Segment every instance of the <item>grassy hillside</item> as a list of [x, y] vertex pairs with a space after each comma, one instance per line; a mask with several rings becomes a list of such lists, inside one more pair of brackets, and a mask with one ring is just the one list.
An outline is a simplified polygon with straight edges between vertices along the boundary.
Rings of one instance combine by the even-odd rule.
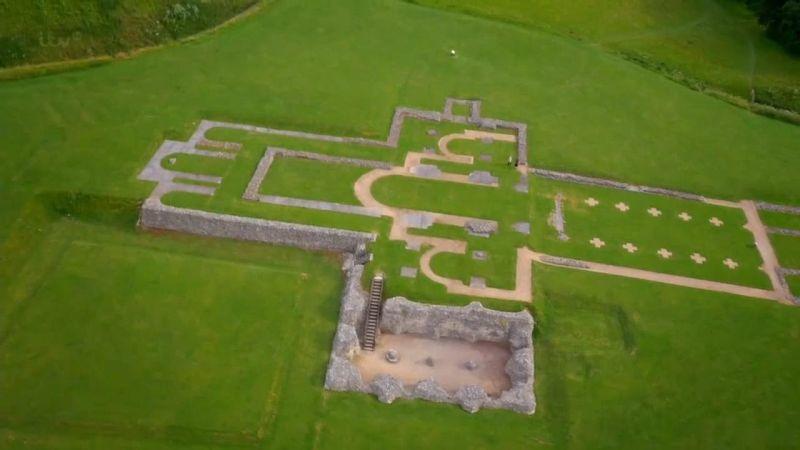
[[743, 98], [782, 108], [800, 111], [800, 58], [794, 57], [766, 37], [754, 14], [742, 2], [735, 0], [676, 0], [667, 2], [658, 0], [578, 0], [567, 2], [553, 0], [410, 0], [414, 3], [457, 11], [543, 29], [587, 41], [616, 52], [647, 67], [698, 89], [719, 89]]
[[257, 0], [18, 0], [0, 0], [0, 68], [23, 64], [30, 64], [112, 54], [140, 47], [153, 45], [192, 34], [220, 23], [255, 3]]

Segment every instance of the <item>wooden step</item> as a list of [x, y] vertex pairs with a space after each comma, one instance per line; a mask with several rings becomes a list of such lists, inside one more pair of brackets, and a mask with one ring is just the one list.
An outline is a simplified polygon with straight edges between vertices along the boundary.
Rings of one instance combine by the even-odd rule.
[[362, 347], [364, 350], [373, 351], [375, 347], [375, 343], [379, 326], [383, 287], [383, 277], [374, 277], [371, 283], [367, 309], [367, 314], [364, 322], [363, 339]]

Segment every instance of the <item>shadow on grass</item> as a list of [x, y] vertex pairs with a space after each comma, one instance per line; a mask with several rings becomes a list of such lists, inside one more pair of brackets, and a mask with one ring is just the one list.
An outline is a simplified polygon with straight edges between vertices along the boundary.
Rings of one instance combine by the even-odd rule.
[[[584, 380], [591, 378], [596, 370], [591, 350], [581, 346], [576, 347], [569, 337], [574, 332], [593, 333], [592, 324], [587, 322], [605, 322], [608, 334], [600, 338], [626, 355], [634, 356], [638, 348], [635, 327], [626, 310], [619, 305], [603, 302], [594, 297], [569, 296], [551, 291], [543, 291], [536, 303], [537, 323], [535, 330], [535, 342], [537, 366], [546, 368], [546, 372], [538, 372], [536, 390], [541, 413], [546, 419], [553, 444], [559, 448], [569, 448], [572, 441], [572, 407], [570, 383], [577, 377]], [[586, 335], [576, 342], [586, 343]], [[579, 316], [584, 316], [578, 323], [574, 322]]]

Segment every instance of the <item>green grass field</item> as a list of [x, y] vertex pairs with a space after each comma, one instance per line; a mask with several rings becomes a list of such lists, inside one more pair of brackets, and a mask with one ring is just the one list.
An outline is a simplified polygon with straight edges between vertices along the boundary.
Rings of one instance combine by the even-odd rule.
[[800, 238], [792, 236], [778, 235], [772, 234], [770, 238], [779, 260], [781, 266], [789, 268], [800, 268]]
[[719, 89], [749, 100], [753, 94], [756, 101], [800, 112], [800, 91], [797, 87], [797, 78], [800, 73], [800, 62], [766, 37], [754, 14], [740, 0], [686, 0], [671, 2], [644, 0], [611, 1], [607, 0], [582, 0], [566, 3], [553, 0], [493, 0], [407, 0], [413, 3], [461, 12], [552, 32], [569, 38], [588, 42], [623, 55], [647, 68], [666, 75], [675, 80], [700, 89]]
[[[533, 233], [532, 245], [547, 253], [692, 277], [769, 288], [769, 280], [759, 268], [762, 262], [751, 233], [741, 227], [747, 222], [741, 210], [658, 196], [534, 179], [533, 184], [535, 216], [539, 218], [537, 232]], [[558, 192], [564, 196], [566, 231], [571, 240], [564, 242], [559, 240], [554, 229], [543, 222], [554, 208], [554, 198]], [[702, 266], [695, 263], [689, 258], [695, 251], [708, 259]], [[739, 263], [737, 270], [730, 270], [721, 263], [728, 257]], [[674, 253], [669, 259], [663, 259], [657, 253], [662, 247]], [[631, 254], [621, 247], [629, 242], [637, 246], [638, 252]], [[596, 236], [607, 244], [601, 248], [596, 248], [589, 243]], [[713, 226], [708, 220], [715, 216], [725, 223], [719, 227]], [[623, 213], [614, 207], [619, 202], [625, 203], [630, 209]], [[591, 208], [584, 201], [591, 197], [601, 202], [596, 206]], [[655, 218], [646, 211], [651, 208], [657, 208], [662, 214]], [[692, 218], [686, 223], [677, 216], [686, 211]]]
[[[137, 229], [138, 206], [154, 187], [135, 178], [164, 139], [186, 140], [202, 119], [233, 121], [285, 129], [384, 139], [395, 106], [440, 110], [446, 97], [482, 98], [485, 116], [529, 123], [530, 161], [536, 166], [702, 193], [710, 197], [800, 204], [800, 128], [756, 115], [694, 91], [585, 42], [532, 28], [390, 0], [296, 1], [265, 2], [261, 11], [212, 35], [98, 67], [0, 84], [0, 448], [51, 449], [360, 448], [712, 449], [799, 448], [800, 310], [771, 302], [536, 265], [533, 304], [486, 300], [488, 307], [510, 310], [529, 308], [535, 316], [537, 414], [528, 417], [505, 411], [483, 411], [472, 416], [453, 406], [403, 401], [387, 407], [368, 395], [327, 393], [321, 387], [338, 316], [341, 285], [340, 261], [333, 255]], [[743, 264], [737, 272], [709, 265], [688, 274], [760, 286], [767, 280], [753, 269], [753, 248], [746, 245], [737, 211], [626, 192], [569, 186], [532, 179], [529, 196], [513, 192], [513, 174], [502, 158], [509, 149], [499, 144], [491, 162], [475, 165], [501, 175], [501, 188], [454, 189], [449, 183], [388, 178], [375, 187], [390, 204], [485, 216], [500, 221], [501, 233], [489, 239], [465, 237], [463, 230], [437, 226], [419, 233], [468, 239], [469, 247], [490, 253], [486, 263], [446, 254], [433, 259], [435, 269], [454, 277], [484, 276], [490, 284], [508, 288], [512, 250], [521, 244], [624, 265], [629, 255], [611, 249], [632, 235], [643, 250], [636, 265], [671, 271], [699, 241], [710, 260], [729, 254]], [[420, 254], [386, 238], [389, 220], [246, 202], [240, 197], [267, 145], [402, 164], [405, 152], [435, 145], [427, 123], [410, 121], [398, 149], [368, 148], [213, 129], [208, 138], [244, 143], [234, 162], [179, 157], [178, 168], [225, 176], [214, 198], [174, 192], [163, 199], [172, 205], [380, 233], [368, 272], [387, 272], [386, 294], [445, 304], [465, 304], [475, 299], [445, 294], [443, 287], [423, 278], [399, 278], [400, 266], [416, 266]], [[301, 189], [318, 199], [344, 201], [356, 171], [286, 159], [266, 177], [265, 192], [289, 193], [301, 182], [296, 172], [309, 169], [316, 179]], [[622, 199], [631, 204], [630, 216], [654, 205], [670, 215], [686, 208], [698, 221], [656, 224], [625, 218], [608, 206]], [[557, 190], [568, 196], [567, 243], [558, 242], [546, 222]], [[783, 264], [795, 257], [795, 241], [774, 240]], [[609, 252], [597, 254], [583, 241], [602, 231]], [[674, 248], [675, 261], [659, 261], [652, 250], [667, 243]], [[510, 231], [510, 225], [521, 219], [533, 223], [531, 237]], [[589, 212], [580, 201], [589, 192], [607, 208]], [[488, 146], [459, 142], [457, 151], [485, 153]], [[792, 73], [794, 65], [774, 59], [775, 73]], [[727, 225], [712, 230], [705, 219], [717, 214]], [[464, 127], [437, 125], [439, 136]]]
[[759, 214], [765, 225], [779, 228], [800, 229], [800, 215], [785, 214], [769, 211], [760, 211]]
[[789, 286], [790, 290], [796, 297], [800, 297], [800, 276], [791, 276], [787, 277], [787, 282]]
[[353, 186], [357, 179], [370, 170], [362, 168], [340, 164], [333, 164], [316, 161], [282, 157], [275, 160], [263, 182], [261, 193], [269, 195], [278, 195], [312, 200], [325, 201], [346, 204], [360, 205], [354, 193]]

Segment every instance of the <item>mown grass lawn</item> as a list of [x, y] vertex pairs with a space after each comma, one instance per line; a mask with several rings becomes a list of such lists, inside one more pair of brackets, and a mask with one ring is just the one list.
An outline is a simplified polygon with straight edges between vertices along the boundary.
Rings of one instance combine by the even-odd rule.
[[267, 175], [262, 183], [261, 193], [269, 195], [277, 195], [310, 200], [325, 201], [345, 204], [360, 205], [353, 188], [356, 181], [371, 169], [341, 164], [334, 164], [288, 157], [279, 157], [274, 160]]
[[[533, 178], [532, 187], [536, 231], [532, 235], [531, 243], [533, 247], [547, 253], [680, 275], [759, 287], [770, 289], [769, 279], [759, 268], [762, 262], [751, 233], [742, 227], [747, 221], [741, 209], [729, 208], [690, 201], [605, 188], [593, 187]], [[564, 215], [569, 241], [559, 241], [556, 231], [545, 222], [554, 209], [554, 199], [559, 192], [564, 196]], [[722, 262], [729, 257], [740, 265], [734, 270], [727, 268]], [[708, 259], [702, 264], [697, 264], [690, 258], [696, 252]], [[600, 238], [606, 245], [597, 249], [589, 243], [594, 238]], [[634, 244], [639, 250], [631, 254], [622, 247], [628, 243]], [[663, 248], [673, 253], [669, 259], [662, 258], [657, 252]], [[584, 202], [591, 197], [600, 202], [592, 208]], [[630, 209], [623, 213], [615, 207], [622, 202]], [[654, 217], [647, 212], [652, 207], [661, 212], [660, 216]], [[715, 217], [724, 223], [717, 227], [708, 222]], [[680, 220], [679, 215], [685, 212], [692, 218], [688, 221]]]
[[787, 268], [800, 268], [800, 238], [793, 236], [774, 234], [770, 235], [770, 240], [778, 257], [780, 265]]

